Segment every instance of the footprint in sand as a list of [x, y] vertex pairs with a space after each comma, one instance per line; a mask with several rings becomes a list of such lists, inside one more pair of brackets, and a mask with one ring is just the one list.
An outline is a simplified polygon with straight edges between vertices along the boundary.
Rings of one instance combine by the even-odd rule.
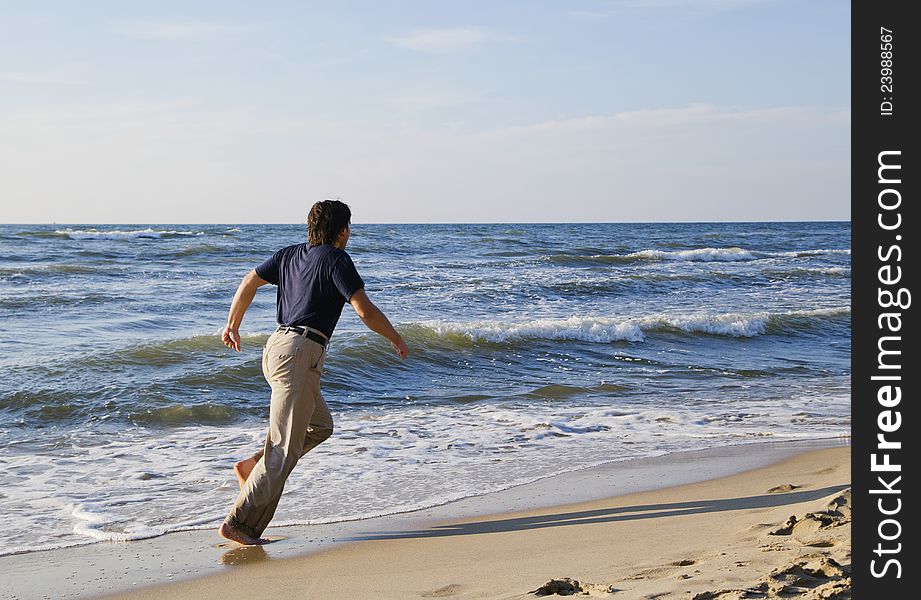
[[828, 512], [837, 513], [849, 520], [851, 516], [851, 489], [847, 489], [839, 495], [831, 500], [828, 505]]
[[821, 475], [828, 474], [832, 473], [836, 471], [836, 468], [832, 467], [828, 467], [828, 468], [821, 469], [813, 472], [810, 474]]
[[637, 580], [656, 579], [667, 576], [674, 572], [673, 565], [672, 566], [652, 568], [643, 570], [625, 577], [626, 580]]
[[449, 597], [457, 594], [461, 592], [463, 585], [454, 583], [456, 584], [449, 584], [437, 589], [421, 594], [422, 597], [427, 598], [436, 598]]
[[740, 600], [753, 597], [745, 590], [738, 590], [724, 589], [726, 590], [710, 591], [705, 591], [694, 596], [692, 600]]
[[696, 561], [692, 559], [684, 559], [659, 567], [649, 568], [632, 574], [625, 577], [626, 580], [647, 580], [658, 579], [671, 576], [675, 573], [675, 567], [683, 567], [695, 565]]
[[742, 589], [726, 589], [702, 592], [694, 596], [692, 600], [740, 600], [750, 598], [770, 598], [790, 596], [805, 598], [850, 598], [851, 577], [846, 569], [829, 557], [810, 558], [773, 570], [770, 574], [760, 578], [756, 585]]
[[811, 547], [818, 548], [825, 548], [834, 547], [838, 543], [832, 540], [826, 539], [816, 539], [808, 542], [804, 542], [804, 545]]
[[787, 521], [785, 522], [784, 526], [777, 529], [769, 532], [768, 535], [777, 536], [788, 536], [792, 534], [793, 530], [798, 522], [798, 518], [794, 515], [791, 515]]
[[773, 494], [789, 492], [800, 488], [803, 486], [788, 483], [770, 488], [766, 493]]
[[763, 552], [780, 552], [789, 551], [791, 548], [782, 544], [772, 542], [772, 543], [764, 545], [759, 546], [759, 549]]
[[850, 579], [850, 573], [834, 560], [828, 557], [820, 557], [797, 562], [786, 567], [776, 569], [769, 575], [761, 578], [762, 584], [766, 584], [769, 591], [775, 594], [789, 594], [800, 593], [833, 582], [839, 582], [849, 585]]
[[605, 595], [614, 593], [616, 591], [613, 585], [598, 584], [583, 582], [569, 578], [562, 578], [560, 579], [553, 579], [536, 589], [527, 593], [538, 596], [557, 595]]
[[807, 513], [801, 520], [794, 515], [785, 522], [784, 526], [769, 532], [769, 535], [778, 536], [787, 536], [794, 535], [798, 539], [802, 541], [809, 539], [819, 532], [836, 528], [851, 522], [850, 489], [830, 500], [825, 511]]

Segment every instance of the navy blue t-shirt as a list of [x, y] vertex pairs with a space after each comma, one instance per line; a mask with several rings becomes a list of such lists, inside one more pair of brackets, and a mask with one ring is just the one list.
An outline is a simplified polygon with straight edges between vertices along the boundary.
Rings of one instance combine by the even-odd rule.
[[357, 291], [363, 288], [364, 284], [350, 257], [345, 251], [330, 245], [311, 246], [305, 243], [284, 247], [254, 270], [263, 279], [277, 286], [277, 321], [279, 325], [307, 326], [320, 330], [330, 338], [340, 316], [344, 303]]

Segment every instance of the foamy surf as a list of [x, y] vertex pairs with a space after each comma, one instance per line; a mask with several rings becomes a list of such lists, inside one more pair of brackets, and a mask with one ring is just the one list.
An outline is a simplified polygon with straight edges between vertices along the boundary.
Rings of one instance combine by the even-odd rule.
[[838, 254], [843, 255], [851, 255], [851, 249], [814, 249], [812, 250], [800, 250], [796, 251], [774, 252], [768, 254], [779, 257], [798, 258], [828, 255], [834, 255]]
[[737, 247], [729, 248], [705, 248], [675, 251], [651, 250], [645, 250], [625, 255], [628, 258], [659, 260], [718, 262], [729, 262], [754, 260], [758, 257], [751, 251]]
[[139, 230], [100, 230], [96, 229], [80, 230], [67, 229], [63, 230], [55, 230], [55, 234], [74, 240], [92, 240], [97, 239], [102, 240], [137, 239], [156, 239], [168, 237], [179, 237], [204, 235], [204, 232], [183, 231], [169, 230], [155, 230], [150, 228]]
[[[274, 524], [318, 524], [355, 520], [432, 507], [463, 498], [498, 491], [558, 474], [604, 463], [720, 444], [790, 437], [797, 439], [834, 436], [846, 429], [846, 397], [811, 399], [812, 413], [756, 403], [728, 407], [719, 397], [665, 406], [660, 402], [633, 402], [616, 409], [602, 399], [611, 392], [603, 392], [595, 402], [527, 402], [521, 399], [506, 405], [483, 403], [432, 408], [408, 404], [387, 409], [367, 409], [336, 414], [337, 432], [322, 450], [311, 454], [288, 481]], [[238, 491], [231, 464], [262, 444], [265, 424], [244, 427], [190, 427], [168, 430], [128, 429], [114, 443], [93, 446], [91, 440], [72, 439], [87, 469], [57, 456], [11, 457], [5, 468], [14, 473], [40, 473], [36, 485], [10, 488], [0, 520], [9, 538], [0, 556], [35, 549], [66, 546], [84, 542], [137, 540], [182, 530], [216, 528]], [[799, 422], [800, 433], [789, 433], [787, 423]], [[68, 480], [67, 489], [56, 489], [52, 482]], [[28, 521], [29, 528], [10, 527], [15, 521]], [[50, 522], [57, 523], [57, 532], [46, 529]], [[151, 464], [161, 468], [150, 473]]]
[[785, 332], [784, 326], [792, 320], [801, 322], [796, 330], [809, 325], [811, 320], [819, 326], [827, 318], [844, 317], [850, 314], [850, 307], [831, 307], [775, 313], [762, 312], [705, 314], [701, 312], [682, 315], [657, 314], [634, 318], [618, 318], [594, 316], [573, 316], [563, 319], [540, 319], [522, 322], [482, 322], [464, 323], [431, 321], [417, 324], [441, 336], [462, 336], [474, 341], [498, 343], [527, 339], [560, 340], [574, 340], [601, 343], [608, 343], [620, 341], [643, 342], [648, 333], [670, 331], [734, 337], [753, 337], [764, 335], [772, 325], [780, 335]]
[[[610, 265], [665, 261], [680, 262], [711, 262], [722, 263], [745, 262], [781, 258], [803, 258], [840, 255], [850, 255], [850, 249], [813, 249], [789, 251], [761, 251], [738, 247], [703, 247], [680, 250], [645, 249], [623, 254], [575, 254], [565, 253], [555, 254], [548, 257], [551, 262], [565, 265], [569, 264], [576, 265], [583, 263], [590, 264], [610, 264]], [[515, 256], [527, 256], [516, 252]]]

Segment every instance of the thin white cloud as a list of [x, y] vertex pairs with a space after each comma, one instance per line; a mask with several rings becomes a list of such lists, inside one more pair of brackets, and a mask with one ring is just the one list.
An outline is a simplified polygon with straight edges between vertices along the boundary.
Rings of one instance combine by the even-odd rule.
[[7, 118], [30, 123], [43, 122], [59, 125], [98, 125], [98, 121], [110, 121], [114, 122], [133, 121], [153, 116], [170, 116], [183, 115], [200, 109], [204, 104], [198, 99], [183, 99], [171, 101], [127, 101], [77, 106], [61, 106], [51, 109], [31, 109], [5, 114]]
[[620, 11], [631, 10], [698, 12], [717, 12], [742, 9], [757, 5], [775, 1], [776, 0], [609, 0], [609, 1], [591, 5], [596, 8], [569, 11], [568, 15], [574, 19], [590, 21], [599, 21], [604, 20]]
[[168, 22], [134, 21], [111, 24], [107, 29], [112, 33], [133, 39], [155, 41], [195, 41], [217, 37], [234, 36], [251, 32], [257, 30], [256, 26], [245, 24], [237, 24], [217, 22]]
[[179, 99], [172, 102], [133, 102], [75, 107], [61, 115], [36, 114], [29, 120], [0, 113], [0, 127], [9, 143], [0, 146], [0, 163], [7, 165], [4, 193], [21, 199], [7, 217], [17, 222], [35, 222], [52, 217], [59, 221], [152, 222], [210, 222], [220, 198], [220, 213], [229, 221], [248, 222], [262, 217], [252, 199], [270, 197], [280, 207], [274, 218], [296, 220], [304, 209], [302, 199], [337, 194], [349, 201], [362, 222], [574, 220], [729, 220], [847, 218], [849, 149], [847, 112], [808, 107], [736, 109], [703, 104], [541, 122], [482, 135], [448, 128], [422, 129], [400, 123], [335, 121], [319, 116], [282, 115], [256, 108], [216, 110], [206, 103]]
[[517, 39], [511, 36], [483, 28], [448, 28], [415, 30], [405, 35], [396, 37], [384, 37], [383, 40], [402, 48], [417, 51], [436, 54], [446, 54], [470, 51], [486, 43], [498, 41], [511, 41]]
[[16, 83], [50, 85], [87, 85], [89, 82], [85, 80], [71, 77], [51, 74], [39, 73], [35, 73], [14, 72], [12, 73], [0, 73], [0, 81]]
[[615, 118], [620, 121], [645, 125], [660, 126], [677, 125], [694, 122], [770, 120], [786, 119], [817, 112], [816, 108], [803, 106], [791, 106], [756, 109], [741, 109], [721, 108], [713, 104], [697, 103], [680, 108], [672, 108], [626, 111], [616, 114]]
[[648, 109], [620, 112], [607, 115], [591, 115], [559, 120], [551, 120], [524, 125], [504, 128], [491, 132], [485, 135], [510, 135], [549, 132], [600, 130], [620, 125], [629, 125], [645, 127], [668, 127], [702, 123], [755, 122], [789, 121], [795, 119], [847, 119], [850, 111], [840, 109], [828, 110], [807, 106], [790, 106], [750, 109], [729, 108], [707, 103], [695, 103], [684, 107]]
[[573, 10], [568, 12], [569, 16], [575, 19], [589, 21], [601, 21], [606, 20], [611, 16], [611, 12], [586, 10]]
[[696, 10], [727, 10], [743, 8], [772, 1], [773, 0], [614, 0], [613, 5], [617, 7], [653, 9], [673, 9]]
[[483, 102], [484, 98], [479, 94], [445, 91], [419, 91], [417, 92], [408, 92], [391, 96], [386, 100], [392, 105], [402, 110], [410, 111], [445, 108], [455, 108]]

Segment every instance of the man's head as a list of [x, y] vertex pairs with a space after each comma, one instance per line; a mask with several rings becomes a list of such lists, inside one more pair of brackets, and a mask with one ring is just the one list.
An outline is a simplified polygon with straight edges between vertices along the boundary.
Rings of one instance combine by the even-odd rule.
[[348, 239], [351, 214], [349, 207], [341, 201], [328, 199], [315, 203], [309, 212], [307, 220], [308, 230], [308, 240], [311, 245], [320, 245], [327, 244], [339, 246], [341, 242], [343, 248]]

